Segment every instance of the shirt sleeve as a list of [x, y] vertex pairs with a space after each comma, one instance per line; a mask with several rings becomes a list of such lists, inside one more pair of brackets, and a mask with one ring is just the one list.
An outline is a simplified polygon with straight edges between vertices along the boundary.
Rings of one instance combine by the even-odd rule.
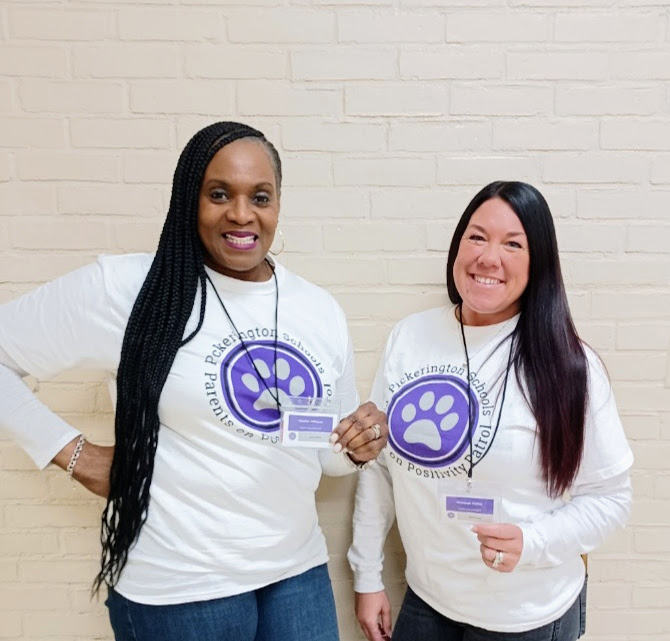
[[45, 380], [74, 367], [112, 369], [118, 365], [118, 336], [123, 334], [116, 311], [109, 301], [102, 262], [98, 261], [58, 278], [21, 297], [0, 306], [0, 348], [25, 372], [39, 379]]
[[386, 463], [384, 451], [382, 452], [376, 465], [361, 472], [358, 478], [353, 519], [353, 540], [348, 552], [347, 557], [354, 574], [354, 591], [364, 593], [376, 592], [384, 589], [382, 574], [384, 558], [384, 546], [386, 538], [395, 518], [394, 504], [391, 478]]
[[[110, 302], [106, 272], [118, 265], [118, 257], [109, 257], [65, 275], [21, 297], [0, 306], [0, 429], [25, 450], [39, 468], [45, 467], [62, 448], [80, 433], [55, 414], [37, 399], [20, 377], [28, 375], [44, 380], [75, 367], [102, 369], [116, 371], [126, 319], [120, 306]], [[127, 283], [126, 274], [120, 273], [119, 282]]]
[[336, 382], [336, 397], [340, 403], [341, 411], [342, 416], [346, 416], [354, 412], [360, 404], [360, 398], [357, 389], [355, 371], [355, 363], [353, 343], [346, 323], [346, 319], [341, 311], [341, 327], [340, 331], [343, 338], [343, 352], [345, 355], [342, 373]]
[[[335, 397], [339, 403], [342, 417], [346, 417], [357, 409], [360, 403], [360, 398], [356, 387], [354, 357], [353, 343], [347, 327], [343, 312], [341, 312], [343, 326], [340, 331], [345, 340], [344, 352], [345, 356], [342, 373], [335, 382]], [[330, 476], [341, 476], [350, 474], [356, 471], [345, 459], [346, 453], [335, 454], [330, 448], [319, 450], [319, 457], [323, 473]]]
[[43, 469], [64, 446], [78, 436], [80, 432], [68, 424], [40, 402], [21, 378], [23, 373], [0, 347], [0, 431], [8, 436], [20, 446], [30, 457], [39, 469]]
[[625, 436], [609, 381], [602, 365], [592, 358], [589, 374], [589, 403], [586, 417], [584, 450], [581, 465], [571, 491], [569, 500], [560, 508], [550, 513], [542, 515], [530, 523], [520, 524], [523, 534], [524, 541], [520, 564], [539, 567], [558, 565], [580, 554], [588, 553], [602, 544], [609, 535], [626, 524], [629, 518], [632, 502], [632, 494], [629, 471], [633, 461], [633, 456]]
[[[354, 575], [354, 588], [356, 592], [367, 593], [380, 591], [384, 589], [382, 578], [384, 555], [383, 551], [386, 538], [395, 518], [395, 510], [391, 475], [388, 468], [384, 449], [378, 459], [378, 464], [359, 473], [353, 518], [353, 540], [347, 556]], [[386, 408], [384, 370], [392, 338], [387, 343], [386, 354], [376, 373], [370, 399], [380, 408]]]

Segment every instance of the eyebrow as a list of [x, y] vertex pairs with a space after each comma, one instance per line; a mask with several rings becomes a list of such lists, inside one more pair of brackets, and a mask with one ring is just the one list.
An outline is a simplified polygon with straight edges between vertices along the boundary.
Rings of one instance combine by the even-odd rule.
[[[204, 182], [203, 185], [205, 187], [210, 187], [215, 185], [219, 185], [229, 189], [230, 185], [225, 179], [213, 177]], [[273, 183], [267, 181], [263, 181], [253, 185], [253, 189], [275, 190], [275, 188]]]
[[[525, 236], [525, 232], [521, 231], [519, 232], [509, 232], [504, 236], [507, 237]], [[487, 233], [487, 230], [483, 227], [479, 225], [472, 223], [469, 226], [474, 228], [482, 232]]]

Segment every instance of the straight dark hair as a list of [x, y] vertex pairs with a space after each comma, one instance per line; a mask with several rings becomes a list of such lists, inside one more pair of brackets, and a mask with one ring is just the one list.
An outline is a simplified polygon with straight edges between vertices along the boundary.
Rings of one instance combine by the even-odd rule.
[[[158, 405], [163, 388], [178, 350], [198, 333], [203, 323], [206, 306], [206, 275], [203, 259], [203, 250], [198, 232], [199, 193], [206, 168], [215, 154], [226, 145], [243, 138], [255, 139], [266, 148], [274, 169], [278, 193], [281, 185], [281, 162], [276, 150], [260, 131], [236, 122], [218, 122], [197, 132], [182, 151], [174, 174], [170, 205], [154, 259], [132, 309], [124, 335], [117, 377], [117, 403], [115, 419], [115, 448], [110, 477], [110, 490], [101, 525], [101, 569], [92, 586], [96, 593], [104, 583], [114, 587], [126, 563], [129, 550], [137, 539], [147, 517], [159, 428]], [[193, 310], [198, 288], [200, 292], [199, 320], [193, 332], [185, 337], [185, 328]]]
[[583, 345], [576, 331], [570, 312], [562, 276], [554, 225], [548, 203], [537, 189], [527, 183], [498, 181], [485, 186], [469, 203], [457, 224], [450, 246], [447, 265], [447, 287], [450, 300], [459, 306], [463, 301], [454, 281], [453, 268], [462, 238], [473, 214], [485, 202], [496, 197], [508, 204], [520, 220], [528, 240], [529, 262], [529, 280], [520, 300], [520, 316], [515, 334], [512, 361], [518, 382], [537, 422], [540, 446], [540, 458], [543, 477], [550, 495], [557, 496], [569, 489], [577, 474], [583, 454], [585, 417], [588, 400], [588, 363]]

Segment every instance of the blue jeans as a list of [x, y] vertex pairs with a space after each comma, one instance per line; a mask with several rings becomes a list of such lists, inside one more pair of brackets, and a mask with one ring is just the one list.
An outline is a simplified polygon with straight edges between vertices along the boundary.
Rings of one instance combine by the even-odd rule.
[[558, 619], [551, 623], [529, 631], [509, 633], [490, 631], [463, 623], [456, 622], [437, 612], [427, 604], [408, 587], [400, 612], [392, 633], [392, 641], [575, 641], [584, 633], [585, 616], [586, 582], [582, 591], [568, 611]]
[[339, 636], [333, 594], [327, 568], [325, 564], [298, 575], [250, 592], [223, 598], [171, 605], [146, 605], [130, 601], [110, 588], [106, 603], [116, 641], [339, 641]]

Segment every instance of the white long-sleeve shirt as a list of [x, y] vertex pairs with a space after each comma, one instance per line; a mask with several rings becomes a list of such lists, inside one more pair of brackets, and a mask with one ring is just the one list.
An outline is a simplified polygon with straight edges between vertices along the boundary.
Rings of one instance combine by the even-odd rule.
[[537, 628], [560, 617], [576, 599], [584, 581], [584, 567], [579, 555], [593, 550], [628, 519], [631, 502], [629, 473], [633, 458], [623, 431], [607, 376], [596, 355], [587, 351], [589, 363], [589, 395], [582, 462], [568, 498], [550, 498], [542, 479], [535, 420], [517, 383], [515, 371], [509, 373], [504, 404], [500, 408], [511, 334], [517, 319], [486, 327], [464, 327], [471, 361], [471, 386], [476, 426], [472, 436], [474, 460], [473, 480], [485, 482], [500, 500], [499, 522], [516, 523], [523, 531], [524, 547], [519, 563], [512, 573], [493, 572], [482, 562], [478, 541], [469, 524], [446, 519], [440, 479], [449, 478], [465, 485], [468, 464], [466, 363], [459, 328], [451, 306], [409, 316], [394, 328], [373, 385], [372, 400], [389, 412], [390, 438], [379, 465], [361, 473], [356, 498], [353, 542], [349, 554], [358, 593], [382, 590], [383, 543], [395, 516], [407, 555], [406, 581], [425, 602], [449, 618], [499, 632], [517, 632]]
[[[326, 543], [318, 523], [314, 494], [322, 473], [337, 475], [353, 472], [343, 454], [279, 446], [276, 407], [263, 401], [269, 393], [258, 376], [281, 388], [281, 394], [320, 396], [338, 401], [342, 416], [358, 407], [353, 366], [353, 349], [342, 310], [328, 293], [276, 264], [279, 294], [276, 375], [274, 379], [275, 281], [248, 283], [207, 271], [242, 336], [243, 345], [210, 289], [202, 328], [196, 337], [179, 350], [162, 392], [159, 408], [160, 427], [148, 516], [115, 589], [129, 599], [148, 604], [178, 603], [222, 597], [248, 591], [297, 574], [327, 561]], [[44, 380], [72, 367], [101, 369], [116, 375], [128, 317], [152, 260], [152, 255], [103, 256], [95, 263], [67, 275], [0, 307], [0, 429], [18, 442], [40, 468], [46, 466], [56, 453], [79, 433], [37, 400], [20, 378], [28, 374]], [[197, 303], [185, 331], [190, 335], [200, 315]], [[252, 369], [245, 348], [253, 355], [258, 372]]]

